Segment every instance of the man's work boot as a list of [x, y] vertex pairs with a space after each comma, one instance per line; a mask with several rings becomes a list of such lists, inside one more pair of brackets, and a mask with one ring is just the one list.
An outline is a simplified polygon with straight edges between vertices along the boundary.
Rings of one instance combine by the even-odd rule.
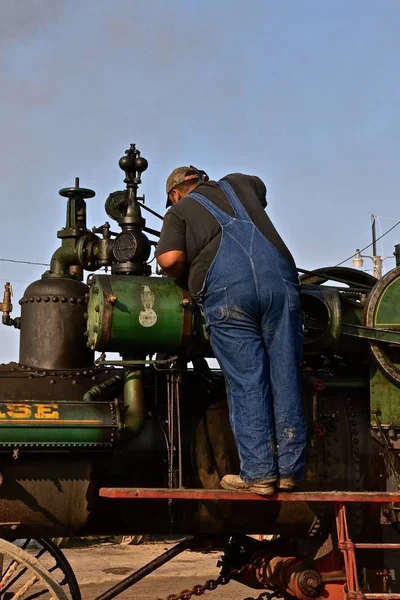
[[221, 487], [228, 490], [241, 491], [248, 491], [259, 494], [264, 495], [273, 495], [276, 491], [275, 486], [276, 480], [266, 480], [258, 482], [246, 482], [241, 479], [239, 475], [229, 475], [224, 476], [220, 482]]
[[296, 489], [297, 485], [293, 477], [283, 477], [278, 480], [278, 487], [280, 490], [288, 492], [293, 490]]

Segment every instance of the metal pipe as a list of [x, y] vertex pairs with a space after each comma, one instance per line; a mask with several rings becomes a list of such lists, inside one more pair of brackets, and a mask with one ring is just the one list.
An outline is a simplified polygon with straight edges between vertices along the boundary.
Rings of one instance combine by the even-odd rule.
[[84, 402], [92, 401], [99, 397], [103, 392], [108, 391], [113, 388], [118, 388], [117, 393], [118, 395], [122, 388], [122, 379], [120, 375], [117, 375], [112, 377], [104, 382], [99, 384], [100, 385], [95, 385], [86, 392], [83, 397]]
[[50, 273], [56, 275], [66, 277], [70, 276], [70, 267], [73, 267], [75, 265], [79, 265], [79, 262], [77, 258], [76, 251], [75, 247], [68, 246], [64, 242], [64, 245], [60, 246], [54, 253], [51, 259], [50, 266]]
[[175, 388], [175, 394], [174, 392], [176, 406], [177, 420], [178, 451], [178, 487], [181, 488], [183, 484], [183, 475], [182, 468], [183, 464], [182, 457], [182, 429], [180, 407], [181, 398], [180, 395], [181, 375], [175, 376], [174, 374]]
[[377, 253], [376, 236], [376, 219], [375, 215], [371, 214], [372, 237], [372, 251], [373, 257], [375, 257]]
[[124, 402], [126, 410], [124, 417], [124, 421], [125, 427], [122, 432], [123, 437], [132, 437], [137, 435], [142, 429], [144, 424], [145, 416], [144, 390], [143, 385], [143, 369], [138, 369], [136, 370], [127, 370], [124, 374]]
[[164, 217], [152, 209], [148, 207], [148, 206], [141, 202], [137, 201], [138, 205], [147, 211], [151, 214], [157, 217], [161, 220], [163, 221]]
[[135, 366], [146, 365], [167, 364], [175, 361], [179, 356], [173, 356], [167, 359], [157, 360], [124, 360], [117, 361], [110, 360], [112, 361], [105, 360], [99, 361], [95, 364], [101, 365], [122, 366]]
[[96, 598], [95, 600], [110, 600], [118, 595], [148, 575], [178, 555], [192, 546], [192, 540], [184, 540], [162, 554], [118, 583]]

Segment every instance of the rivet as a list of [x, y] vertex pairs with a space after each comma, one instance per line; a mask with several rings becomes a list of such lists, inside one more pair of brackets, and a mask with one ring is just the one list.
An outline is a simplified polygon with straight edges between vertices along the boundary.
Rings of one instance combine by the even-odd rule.
[[30, 302], [33, 303], [34, 301], [34, 297], [30, 297]]
[[53, 297], [52, 300], [54, 302], [58, 302], [58, 297]]
[[44, 296], [44, 302], [46, 302], [46, 303], [50, 301], [50, 298], [46, 296], [45, 298]]
[[36, 301], [39, 302], [43, 301], [42, 300], [42, 299], [39, 295], [37, 298], [36, 296]]
[[28, 299], [26, 298], [24, 298], [24, 302], [27, 303], [28, 303]]
[[70, 303], [75, 304], [76, 302], [76, 298], [74, 297], [72, 297], [69, 299]]
[[50, 382], [50, 384], [54, 384], [57, 382], [53, 379], [51, 379]]
[[66, 297], [62, 297], [61, 300], [62, 304], [63, 303], [67, 302], [67, 298]]
[[82, 374], [80, 372], [76, 372], [76, 376], [80, 376]]
[[77, 304], [82, 304], [84, 303], [84, 299], [81, 297], [79, 297], [77, 301], [79, 303]]
[[83, 371], [83, 375], [87, 375], [89, 373], [87, 371]]
[[72, 383], [74, 385], [78, 384], [77, 383], [77, 380], [73, 380]]

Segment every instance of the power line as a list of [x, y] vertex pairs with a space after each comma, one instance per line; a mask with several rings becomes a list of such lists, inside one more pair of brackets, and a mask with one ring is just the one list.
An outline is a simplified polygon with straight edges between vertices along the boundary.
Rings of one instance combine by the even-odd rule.
[[[400, 221], [397, 221], [395, 225], [394, 225], [374, 241], [379, 241], [389, 233], [396, 227], [400, 224]], [[356, 252], [341, 262], [334, 266], [339, 266], [343, 264], [355, 256], [357, 252]], [[373, 245], [373, 242], [372, 242], [360, 250], [359, 251], [360, 253], [367, 249]]]
[[20, 260], [8, 259], [4, 258], [0, 258], [0, 262], [7, 262], [21, 264], [25, 264], [39, 266], [44, 266], [48, 267], [49, 265], [50, 264], [36, 262]]

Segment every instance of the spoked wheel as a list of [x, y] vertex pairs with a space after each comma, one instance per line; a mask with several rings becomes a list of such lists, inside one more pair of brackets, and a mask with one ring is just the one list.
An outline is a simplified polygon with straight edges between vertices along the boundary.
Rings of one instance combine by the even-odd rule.
[[38, 598], [46, 599], [50, 598], [64, 600], [81, 600], [80, 590], [74, 574], [65, 556], [51, 540], [41, 538], [39, 539], [25, 539], [21, 547], [13, 543], [0, 539], [0, 600], [32, 600]]

